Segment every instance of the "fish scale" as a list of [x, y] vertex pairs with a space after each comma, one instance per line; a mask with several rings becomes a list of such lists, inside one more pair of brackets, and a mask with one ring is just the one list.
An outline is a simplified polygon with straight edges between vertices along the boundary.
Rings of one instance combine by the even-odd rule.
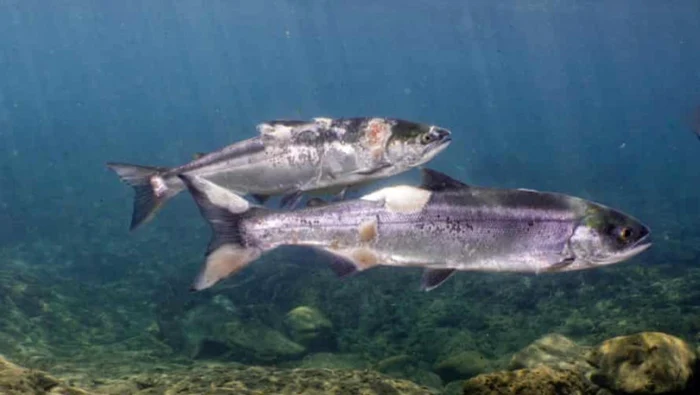
[[597, 203], [566, 195], [528, 190], [483, 188], [469, 186], [433, 170], [423, 169], [423, 181], [420, 187], [401, 185], [381, 189], [357, 199], [283, 212], [251, 207], [246, 200], [206, 180], [196, 177], [182, 176], [204, 217], [211, 224], [214, 235], [204, 268], [193, 285], [194, 290], [204, 289], [233, 274], [267, 251], [287, 244], [311, 247], [326, 254], [335, 272], [344, 277], [379, 265], [424, 267], [422, 289], [433, 289], [446, 281], [456, 270], [533, 273], [579, 270], [622, 262], [640, 253], [650, 246], [650, 230], [635, 218]]
[[199, 157], [190, 163], [170, 169], [108, 162], [108, 167], [116, 172], [122, 180], [135, 189], [132, 215], [131, 230], [148, 222], [167, 201], [185, 189], [179, 175], [203, 177], [241, 195], [250, 194], [263, 204], [270, 196], [282, 195], [282, 205], [295, 206], [305, 192], [336, 193], [341, 199], [348, 188], [398, 174], [426, 163], [447, 147], [451, 141], [451, 132], [437, 126], [390, 118], [368, 117], [342, 119], [316, 118], [310, 121], [284, 120], [266, 122], [258, 125], [259, 136], [233, 144], [222, 149]]

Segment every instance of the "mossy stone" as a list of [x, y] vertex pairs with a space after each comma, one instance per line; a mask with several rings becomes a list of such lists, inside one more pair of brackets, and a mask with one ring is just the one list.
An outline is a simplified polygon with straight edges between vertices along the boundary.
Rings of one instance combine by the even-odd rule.
[[433, 370], [442, 378], [444, 382], [448, 383], [452, 381], [467, 379], [491, 370], [491, 361], [477, 351], [461, 351], [435, 364]]
[[302, 357], [306, 352], [306, 348], [290, 339], [282, 333], [274, 329], [258, 323], [246, 323], [234, 321], [226, 324], [223, 327], [225, 344], [232, 349], [231, 355], [239, 362], [258, 363], [274, 363], [292, 359], [297, 359]]
[[678, 338], [667, 334], [656, 332], [643, 332], [634, 335], [617, 337], [605, 341], [589, 354], [588, 359], [597, 368], [590, 376], [591, 380], [600, 386], [628, 394], [649, 394], [678, 393], [686, 391], [695, 386], [694, 379], [694, 371], [697, 367], [698, 361], [696, 351], [684, 341]]
[[464, 382], [463, 395], [503, 395], [522, 394], [555, 395], [568, 394], [589, 395], [598, 394], [598, 388], [592, 385], [579, 373], [571, 370], [556, 370], [546, 366], [541, 366], [531, 369], [522, 369], [514, 371], [502, 371], [479, 375]]
[[315, 352], [328, 351], [332, 351], [336, 349], [336, 341], [333, 332], [333, 327], [331, 321], [321, 312], [315, 308], [307, 306], [298, 306], [287, 313], [285, 317], [285, 325], [290, 338], [296, 342]]

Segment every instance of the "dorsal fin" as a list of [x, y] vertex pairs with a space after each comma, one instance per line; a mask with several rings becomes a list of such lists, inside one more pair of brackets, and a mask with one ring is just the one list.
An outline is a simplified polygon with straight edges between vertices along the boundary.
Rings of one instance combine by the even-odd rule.
[[443, 173], [427, 168], [422, 169], [422, 178], [421, 187], [433, 191], [440, 191], [451, 190], [466, 189], [470, 186], [452, 178]]
[[202, 152], [198, 152], [193, 155], [193, 159], [196, 160], [201, 158], [207, 154]]

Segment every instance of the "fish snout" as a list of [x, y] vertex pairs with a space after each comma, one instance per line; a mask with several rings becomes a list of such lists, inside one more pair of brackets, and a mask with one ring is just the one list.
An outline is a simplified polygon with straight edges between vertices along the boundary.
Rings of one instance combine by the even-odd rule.
[[645, 246], [645, 248], [651, 246], [652, 242], [651, 231], [647, 226], [642, 225], [642, 226], [639, 232], [639, 236], [637, 241], [635, 242], [634, 246], [636, 247]]
[[451, 133], [449, 130], [442, 128], [438, 127], [434, 127], [433, 132], [436, 136], [438, 141], [451, 141]]

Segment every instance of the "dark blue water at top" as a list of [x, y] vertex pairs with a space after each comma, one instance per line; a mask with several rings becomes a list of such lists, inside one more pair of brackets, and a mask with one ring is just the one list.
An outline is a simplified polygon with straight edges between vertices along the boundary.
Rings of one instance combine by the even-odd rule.
[[455, 132], [455, 143], [432, 165], [473, 183], [551, 189], [590, 197], [622, 207], [648, 220], [658, 233], [667, 219], [696, 211], [693, 197], [698, 197], [698, 142], [693, 140], [687, 120], [692, 108], [700, 104], [700, 22], [697, 2], [577, 2], [572, 1], [486, 2], [415, 1], [411, 2], [252, 1], [248, 2], [104, 2], [72, 1], [60, 5], [37, 2], [2, 1], [0, 17], [0, 115], [2, 198], [2, 235], [52, 238], [67, 234], [91, 234], [85, 230], [127, 220], [128, 192], [102, 165], [109, 160], [172, 166], [189, 160], [194, 152], [210, 150], [254, 134], [253, 125], [266, 119], [378, 115], [402, 117], [443, 125]]
[[[86, 283], [129, 279], [135, 267], [176, 266], [184, 284], [195, 273], [209, 233], [186, 193], [161, 212], [155, 221], [131, 235], [127, 232], [133, 192], [103, 166], [108, 160], [169, 167], [189, 161], [194, 153], [208, 151], [255, 134], [255, 123], [283, 118], [390, 116], [440, 125], [455, 133], [451, 147], [429, 165], [464, 181], [480, 185], [534, 188], [568, 193], [601, 202], [634, 215], [650, 225], [656, 241], [654, 251], [634, 259], [627, 265], [643, 265], [670, 260], [665, 240], [698, 244], [700, 209], [700, 143], [692, 132], [692, 113], [700, 103], [700, 4], [696, 1], [453, 1], [439, 0], [389, 1], [76, 1], [55, 2], [0, 0], [0, 246], [55, 246], [41, 253], [46, 264], [66, 265], [62, 276]], [[141, 259], [120, 260], [113, 251], [131, 251]], [[179, 262], [169, 253], [176, 248], [186, 255]], [[416, 181], [415, 172], [397, 179]]]

